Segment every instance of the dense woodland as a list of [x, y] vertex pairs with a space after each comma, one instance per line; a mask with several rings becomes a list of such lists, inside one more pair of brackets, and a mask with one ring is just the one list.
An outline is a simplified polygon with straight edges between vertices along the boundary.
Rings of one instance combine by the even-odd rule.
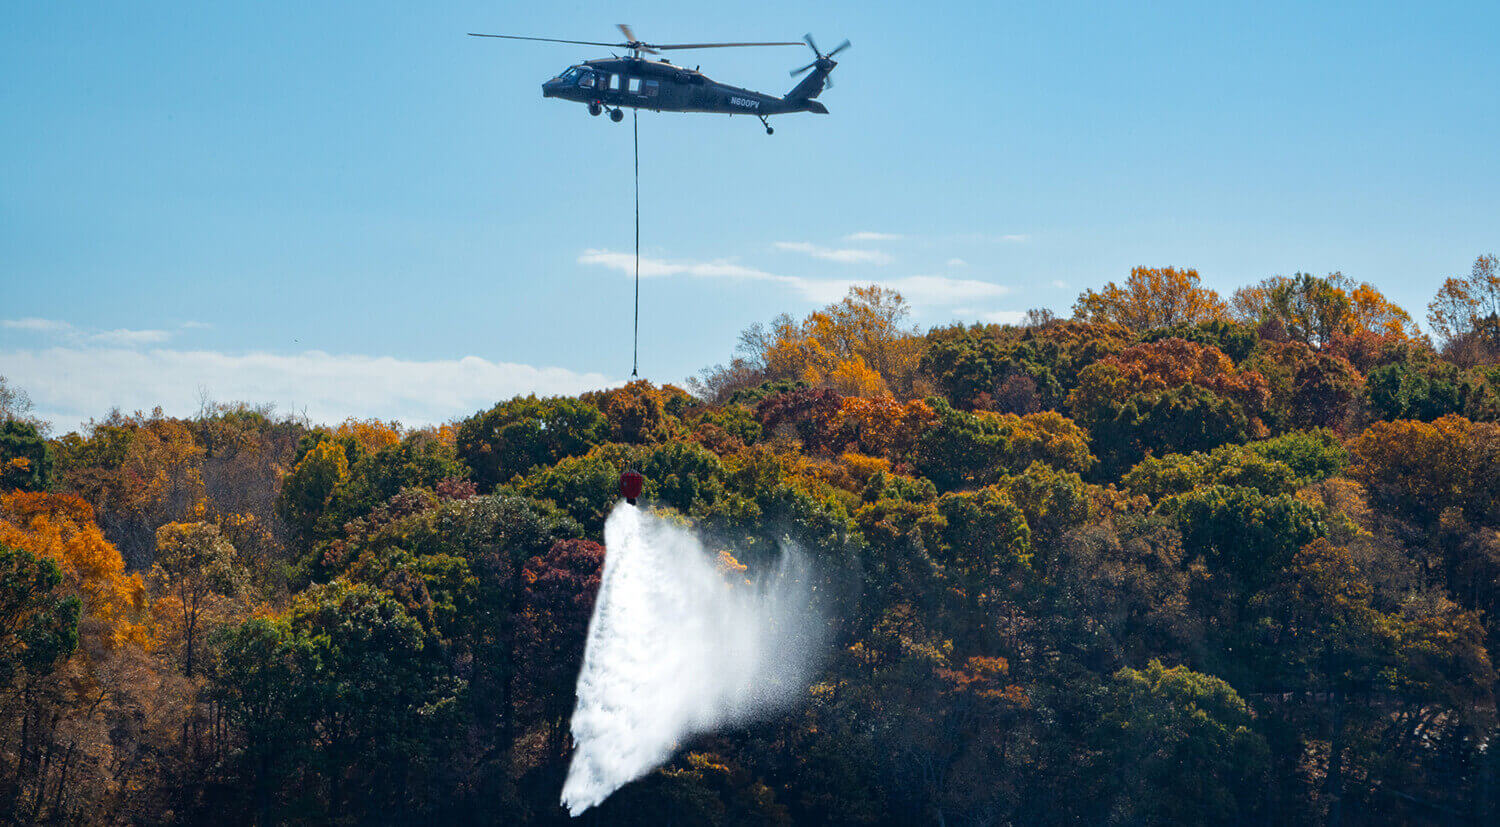
[[601, 529], [627, 466], [646, 474], [645, 506], [677, 513], [708, 540], [729, 583], [742, 583], [791, 541], [816, 559], [832, 644], [803, 704], [778, 718], [684, 743], [675, 759], [578, 820], [594, 824], [1049, 824], [1053, 823], [1490, 824], [1500, 822], [1496, 652], [1500, 631], [1500, 267], [1491, 255], [1445, 283], [1426, 311], [1430, 338], [1375, 288], [1338, 275], [1274, 277], [1220, 297], [1189, 270], [1144, 268], [1078, 298], [1069, 317], [1033, 310], [1022, 324], [914, 328], [900, 295], [872, 285], [801, 319], [784, 316], [745, 331], [735, 358], [678, 387], [641, 381], [575, 398], [515, 398], [438, 428], [357, 419], [326, 427], [245, 404], [206, 404], [191, 418], [117, 411], [65, 435], [32, 418], [24, 389], [0, 382], [0, 806], [12, 823], [559, 823], [574, 685], [604, 554]]

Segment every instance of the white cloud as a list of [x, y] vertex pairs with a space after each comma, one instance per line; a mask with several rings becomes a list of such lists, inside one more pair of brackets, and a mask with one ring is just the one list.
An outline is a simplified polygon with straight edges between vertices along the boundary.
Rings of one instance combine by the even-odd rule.
[[1025, 234], [1005, 234], [998, 237], [998, 241], [1009, 243], [1017, 243], [1024, 242], [1029, 240], [1029, 235]]
[[[821, 304], [837, 301], [843, 297], [851, 286], [874, 283], [897, 290], [919, 311], [924, 307], [948, 307], [960, 302], [996, 298], [1009, 294], [1009, 288], [984, 281], [925, 275], [883, 279], [815, 279], [777, 274], [724, 261], [702, 262], [657, 260], [643, 257], [640, 261], [641, 275], [646, 278], [678, 275], [701, 278], [725, 278], [760, 281], [781, 284], [797, 292], [810, 301]], [[586, 250], [578, 259], [579, 263], [600, 265], [628, 274], [634, 273], [633, 253], [618, 253], [606, 250]]]
[[349, 416], [393, 418], [411, 426], [436, 423], [468, 414], [518, 394], [574, 394], [615, 384], [602, 374], [487, 360], [472, 356], [454, 360], [417, 361], [388, 357], [311, 351], [293, 355], [156, 349], [142, 350], [113, 347], [56, 347], [47, 349], [0, 351], [0, 361], [10, 382], [31, 394], [38, 415], [54, 423], [54, 432], [66, 432], [92, 417], [103, 418], [113, 406], [128, 411], [149, 410], [159, 404], [168, 414], [187, 415], [198, 409], [201, 388], [216, 400], [275, 404], [280, 411], [305, 413], [314, 422], [337, 422]]
[[978, 280], [925, 275], [919, 275], [881, 281], [884, 285], [899, 290], [914, 305], [922, 304], [948, 306], [958, 303], [1003, 297], [1011, 292], [1008, 287]]
[[1060, 289], [1067, 289], [1068, 285], [1065, 281], [1058, 279], [1060, 280], [1053, 280], [1051, 283], [1053, 287]]
[[955, 257], [956, 258], [950, 258], [947, 262], [947, 266], [957, 268], [969, 266], [968, 264], [964, 259]]
[[843, 239], [847, 241], [858, 242], [893, 241], [901, 240], [905, 237], [899, 234], [865, 231], [860, 231], [848, 234]]
[[5, 328], [37, 333], [57, 335], [65, 335], [73, 333], [75, 329], [72, 325], [61, 321], [29, 317], [20, 319], [0, 321], [0, 325]]
[[823, 247], [806, 242], [786, 242], [778, 241], [773, 245], [780, 250], [803, 253], [819, 259], [843, 263], [858, 263], [878, 265], [888, 264], [893, 260], [891, 256], [881, 251], [849, 248], [836, 249]]
[[162, 343], [169, 339], [172, 335], [169, 331], [157, 330], [139, 330], [118, 329], [110, 331], [105, 331], [85, 337], [91, 342], [107, 346], [127, 346]]
[[[677, 262], [641, 257], [639, 261], [642, 277], [656, 277], [682, 275], [703, 278], [720, 278], [770, 281], [788, 283], [799, 281], [796, 277], [782, 276], [720, 260], [707, 262]], [[578, 263], [599, 265], [627, 273], [635, 273], [635, 258], [633, 253], [612, 251], [600, 249], [588, 249], [579, 258]]]
[[[70, 342], [111, 346], [134, 346], [164, 343], [174, 335], [171, 331], [151, 329], [138, 330], [122, 328], [103, 331], [89, 331], [64, 321], [35, 318], [25, 318], [16, 320], [2, 320], [0, 324], [3, 328], [59, 338]], [[194, 327], [202, 324], [189, 322], [182, 327]]]

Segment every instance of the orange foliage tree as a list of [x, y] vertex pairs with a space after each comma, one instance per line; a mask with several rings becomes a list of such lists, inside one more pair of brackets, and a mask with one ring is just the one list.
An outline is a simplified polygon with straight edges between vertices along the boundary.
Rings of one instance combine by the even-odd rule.
[[1205, 388], [1243, 405], [1249, 414], [1255, 415], [1265, 409], [1269, 393], [1266, 379], [1257, 372], [1237, 369], [1229, 358], [1217, 348], [1175, 338], [1134, 345], [1120, 353], [1095, 362], [1080, 373], [1078, 387], [1069, 395], [1069, 404], [1080, 418], [1087, 419], [1090, 412], [1103, 409], [1134, 394], [1151, 394], [1191, 384]]
[[1123, 287], [1111, 281], [1099, 291], [1088, 290], [1079, 296], [1073, 308], [1075, 318], [1087, 322], [1117, 323], [1137, 332], [1180, 324], [1192, 324], [1219, 319], [1228, 319], [1227, 306], [1215, 291], [1201, 286], [1199, 273], [1193, 269], [1135, 267]]
[[904, 405], [890, 397], [870, 399], [858, 397], [846, 397], [841, 401], [835, 430], [849, 434], [859, 451], [865, 454], [896, 460], [906, 456], [924, 431], [934, 422], [936, 415], [923, 400], [912, 400]]
[[53, 560], [62, 572], [68, 587], [82, 595], [87, 616], [103, 627], [104, 639], [112, 645], [133, 643], [144, 646], [148, 643], [147, 627], [143, 621], [145, 594], [140, 575], [127, 575], [122, 557], [116, 548], [106, 540], [95, 522], [93, 508], [77, 496], [15, 491], [0, 495], [0, 542]]
[[755, 325], [742, 336], [742, 345], [752, 364], [760, 365], [765, 378], [801, 380], [811, 385], [830, 387], [845, 395], [876, 397], [892, 393], [904, 398], [913, 394], [919, 370], [922, 341], [914, 329], [903, 328], [910, 308], [899, 292], [875, 285], [851, 287], [845, 299], [818, 310], [799, 322], [784, 314], [773, 321], [769, 329]]
[[1500, 424], [1476, 422], [1451, 414], [1430, 422], [1411, 420], [1377, 422], [1350, 442], [1348, 447], [1355, 461], [1349, 473], [1369, 488], [1373, 499], [1423, 523], [1434, 524], [1446, 509], [1457, 509], [1471, 522], [1500, 526]]

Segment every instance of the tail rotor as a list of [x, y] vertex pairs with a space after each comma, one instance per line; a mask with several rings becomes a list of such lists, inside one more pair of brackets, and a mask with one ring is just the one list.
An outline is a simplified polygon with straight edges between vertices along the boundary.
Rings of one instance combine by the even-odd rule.
[[833, 84], [830, 74], [832, 70], [837, 64], [833, 57], [851, 46], [851, 42], [847, 39], [826, 54], [820, 50], [811, 34], [804, 35], [804, 41], [814, 53], [815, 57], [814, 61], [800, 68], [791, 70], [790, 75], [795, 77], [816, 68], [820, 70], [825, 79], [823, 88], [832, 88]]

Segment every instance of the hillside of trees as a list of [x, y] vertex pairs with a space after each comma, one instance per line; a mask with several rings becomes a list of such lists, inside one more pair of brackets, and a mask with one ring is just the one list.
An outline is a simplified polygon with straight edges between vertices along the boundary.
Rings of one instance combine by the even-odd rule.
[[1032, 310], [1022, 324], [915, 328], [901, 295], [873, 285], [800, 319], [786, 315], [746, 330], [732, 359], [679, 386], [640, 381], [574, 398], [516, 397], [437, 428], [364, 419], [323, 426], [248, 404], [206, 404], [192, 417], [106, 411], [79, 432], [58, 434], [32, 417], [24, 389], [0, 380], [0, 815], [10, 823], [571, 824], [557, 800], [571, 749], [567, 720], [603, 559], [602, 526], [626, 467], [645, 473], [644, 505], [676, 514], [706, 537], [729, 583], [743, 582], [790, 539], [809, 553], [826, 579], [831, 648], [801, 706], [775, 719], [689, 741], [671, 762], [577, 819], [588, 824], [1500, 824], [1496, 664], [1500, 614], [1500, 261], [1486, 255], [1443, 285], [1426, 311], [1428, 335], [1376, 288], [1338, 275], [1274, 277], [1221, 297], [1189, 270], [1144, 268], [1078, 298], [1069, 316]]

